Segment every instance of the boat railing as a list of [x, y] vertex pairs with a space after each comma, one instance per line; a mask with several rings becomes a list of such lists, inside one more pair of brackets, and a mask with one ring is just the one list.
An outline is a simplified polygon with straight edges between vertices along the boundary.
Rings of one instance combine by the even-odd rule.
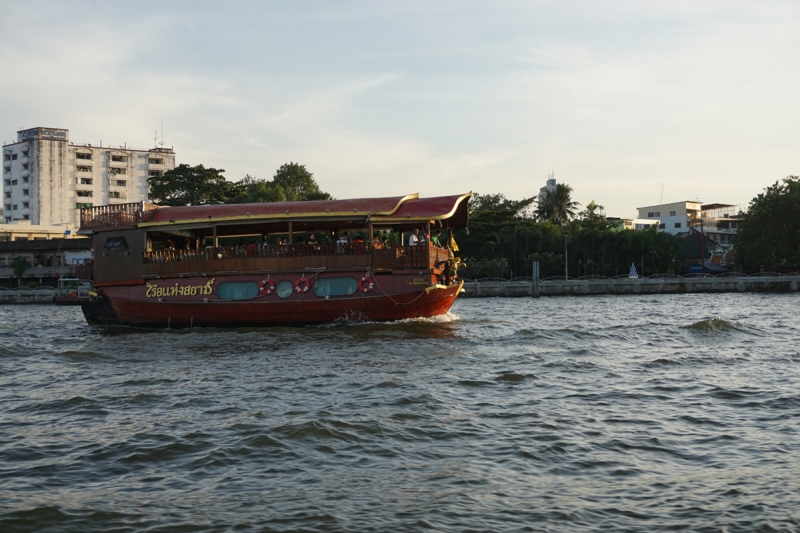
[[378, 269], [392, 269], [441, 268], [441, 263], [448, 260], [448, 251], [439, 247], [424, 245], [387, 248], [375, 247], [368, 243], [356, 243], [349, 244], [302, 244], [269, 246], [257, 244], [252, 244], [222, 247], [209, 247], [197, 249], [168, 249], [146, 252], [143, 258], [145, 264], [209, 261], [237, 259], [318, 257], [345, 256], [373, 256], [373, 264]]
[[81, 230], [87, 230], [103, 228], [120, 227], [126, 227], [149, 221], [158, 206], [142, 202], [133, 202], [98, 206], [86, 207], [81, 209], [80, 214]]

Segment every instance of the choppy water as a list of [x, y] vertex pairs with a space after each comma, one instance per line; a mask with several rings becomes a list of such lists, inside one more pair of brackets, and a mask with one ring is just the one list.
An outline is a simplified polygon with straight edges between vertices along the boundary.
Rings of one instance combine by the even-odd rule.
[[295, 329], [153, 331], [85, 326], [78, 309], [47, 306], [1, 306], [0, 316], [0, 532], [345, 531], [691, 531], [800, 531], [800, 296], [739, 294], [662, 296], [460, 300], [444, 319]]

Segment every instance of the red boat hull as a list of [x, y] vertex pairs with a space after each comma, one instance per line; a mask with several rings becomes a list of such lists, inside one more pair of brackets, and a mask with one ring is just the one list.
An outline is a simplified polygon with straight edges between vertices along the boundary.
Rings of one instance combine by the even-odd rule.
[[105, 291], [119, 323], [128, 325], [152, 327], [176, 327], [215, 326], [222, 327], [300, 325], [320, 324], [342, 320], [367, 321], [391, 321], [412, 318], [431, 317], [444, 314], [449, 310], [461, 290], [461, 284], [448, 287], [439, 287], [428, 291], [422, 290], [394, 295], [374, 294], [343, 298], [295, 300], [284, 301], [272, 299], [248, 301], [206, 301], [176, 302], [125, 298], [112, 296], [113, 291]]

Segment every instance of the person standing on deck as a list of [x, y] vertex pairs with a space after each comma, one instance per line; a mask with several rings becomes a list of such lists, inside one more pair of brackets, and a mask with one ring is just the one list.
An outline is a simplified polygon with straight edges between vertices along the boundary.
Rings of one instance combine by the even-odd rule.
[[340, 233], [339, 239], [336, 242], [336, 248], [337, 254], [344, 254], [349, 247], [350, 242], [347, 231], [345, 231]]
[[409, 237], [408, 242], [408, 246], [415, 246], [419, 244], [419, 229], [414, 228], [413, 232]]
[[440, 240], [441, 234], [441, 230], [436, 230], [434, 235], [431, 239], [431, 243], [437, 247], [442, 247]]

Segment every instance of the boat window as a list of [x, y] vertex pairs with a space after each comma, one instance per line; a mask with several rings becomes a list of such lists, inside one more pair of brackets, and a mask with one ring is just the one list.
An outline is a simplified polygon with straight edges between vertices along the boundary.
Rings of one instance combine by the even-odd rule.
[[111, 251], [120, 251], [128, 249], [127, 243], [124, 237], [111, 237], [106, 240], [103, 249]]
[[243, 300], [255, 298], [259, 292], [258, 284], [254, 282], [223, 282], [216, 288], [217, 296], [222, 300]]
[[315, 295], [323, 297], [333, 296], [352, 295], [358, 290], [358, 281], [354, 278], [346, 277], [340, 278], [322, 278], [317, 280], [313, 286], [313, 291]]
[[290, 297], [294, 289], [293, 283], [287, 280], [283, 280], [277, 284], [276, 289], [276, 293], [279, 297], [284, 299]]

